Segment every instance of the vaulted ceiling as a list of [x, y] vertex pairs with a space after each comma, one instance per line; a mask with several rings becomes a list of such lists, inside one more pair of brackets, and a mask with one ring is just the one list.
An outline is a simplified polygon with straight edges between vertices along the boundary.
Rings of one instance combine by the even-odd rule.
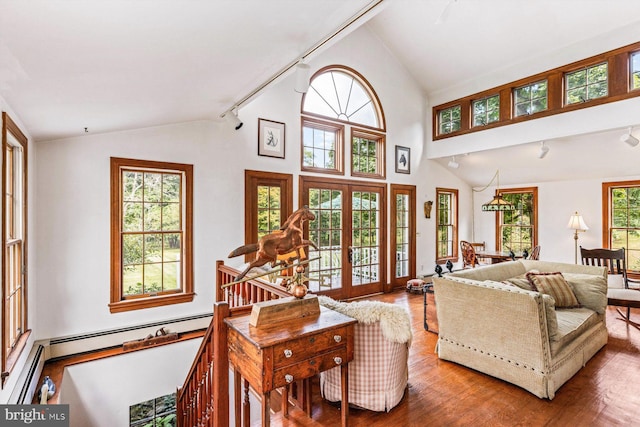
[[[349, 30], [366, 24], [406, 67], [430, 98], [468, 86], [481, 77], [494, 79], [497, 85], [551, 68], [531, 69], [532, 58], [549, 59], [558, 50], [619, 28], [638, 25], [637, 0], [346, 0], [193, 0], [189, 1], [169, 0], [32, 0], [28, 1], [0, 0], [0, 94], [21, 118], [35, 140], [42, 141], [83, 134], [85, 126], [95, 133], [203, 119], [216, 119], [237, 102], [351, 20], [356, 20]], [[584, 58], [578, 48], [575, 60]], [[367, 9], [373, 9], [359, 19], [355, 19]], [[520, 63], [519, 75], [513, 75]]]

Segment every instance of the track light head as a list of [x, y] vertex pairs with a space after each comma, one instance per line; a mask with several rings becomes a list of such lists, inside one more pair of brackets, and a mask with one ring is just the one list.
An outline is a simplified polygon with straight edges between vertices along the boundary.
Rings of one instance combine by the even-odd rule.
[[448, 167], [453, 168], [451, 169], [456, 169], [460, 166], [458, 162], [456, 162], [455, 157], [454, 155], [451, 160], [448, 163]]
[[235, 130], [239, 130], [243, 125], [243, 122], [238, 118], [237, 114], [230, 110], [224, 116], [225, 120], [231, 125], [233, 126]]
[[539, 159], [543, 159], [548, 153], [550, 149], [547, 145], [546, 147], [544, 140], [543, 142], [542, 140], [540, 150], [538, 154]]
[[640, 140], [632, 135], [631, 134], [632, 129], [633, 128], [629, 127], [628, 132], [620, 137], [621, 141], [626, 143], [632, 147], [633, 147], [637, 146], [640, 141]]
[[295, 85], [294, 90], [299, 93], [306, 93], [309, 87], [310, 73], [310, 66], [302, 61], [296, 65], [295, 70]]

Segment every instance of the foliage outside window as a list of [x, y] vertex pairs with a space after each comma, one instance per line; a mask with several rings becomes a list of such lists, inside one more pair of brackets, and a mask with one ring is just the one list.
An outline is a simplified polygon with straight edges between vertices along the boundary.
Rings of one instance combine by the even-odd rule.
[[517, 254], [525, 250], [531, 252], [537, 241], [537, 232], [536, 228], [537, 220], [537, 188], [530, 189], [502, 189], [501, 193], [504, 199], [514, 205], [516, 209], [512, 211], [502, 211], [496, 213], [499, 223], [497, 228], [499, 235], [499, 249], [505, 251], [513, 251]]
[[176, 393], [163, 396], [130, 406], [129, 427], [174, 427], [177, 425], [176, 414]]
[[594, 66], [585, 68], [566, 74], [565, 79], [566, 95], [565, 97], [567, 105], [578, 103], [607, 96], [608, 94], [608, 67], [606, 62]]
[[499, 121], [500, 103], [500, 95], [495, 95], [493, 96], [473, 101], [473, 126], [482, 126]]
[[621, 183], [609, 188], [609, 208], [610, 216], [608, 223], [609, 248], [614, 249], [625, 248], [627, 259], [627, 268], [632, 271], [636, 272], [640, 272], [640, 183], [636, 182], [631, 182], [627, 184]]
[[461, 107], [462, 106], [459, 105], [448, 108], [439, 111], [439, 121], [438, 119], [439, 127], [439, 134], [448, 134], [460, 130], [461, 124]]
[[111, 311], [121, 311], [180, 302], [190, 301], [193, 296], [191, 247], [192, 243], [192, 165], [111, 158], [112, 186], [112, 292]]
[[334, 125], [317, 121], [303, 120], [302, 137], [302, 170], [330, 172], [343, 174], [342, 150], [343, 152], [342, 144], [344, 128], [341, 126]]
[[634, 52], [630, 57], [630, 63], [631, 89], [640, 89], [640, 52]]
[[391, 258], [391, 268], [394, 273], [391, 279], [392, 286], [406, 286], [406, 280], [416, 277], [416, 244], [415, 240], [416, 206], [416, 187], [409, 185], [391, 184], [390, 188], [391, 196], [391, 247], [394, 254]]
[[458, 205], [458, 189], [451, 189], [437, 188], [436, 191], [436, 239], [436, 254], [437, 262], [442, 262], [449, 259], [457, 259], [457, 249], [458, 245], [457, 238], [457, 223], [458, 217], [457, 213]]
[[385, 150], [384, 137], [381, 135], [352, 130], [352, 151], [351, 155], [352, 165], [352, 175], [357, 176], [376, 178], [385, 178], [384, 161], [384, 154]]
[[531, 115], [543, 111], [547, 109], [547, 80], [541, 81], [515, 89], [514, 92], [515, 116]]

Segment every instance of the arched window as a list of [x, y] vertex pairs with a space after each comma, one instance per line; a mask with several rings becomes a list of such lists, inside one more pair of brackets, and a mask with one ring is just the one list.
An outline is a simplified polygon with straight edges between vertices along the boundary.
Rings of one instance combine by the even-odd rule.
[[345, 130], [349, 131], [351, 152], [350, 161], [352, 176], [379, 178], [385, 178], [385, 124], [384, 115], [376, 93], [366, 80], [359, 73], [347, 67], [333, 65], [321, 69], [312, 77], [309, 89], [302, 100], [302, 170], [329, 173], [344, 174], [344, 150]]

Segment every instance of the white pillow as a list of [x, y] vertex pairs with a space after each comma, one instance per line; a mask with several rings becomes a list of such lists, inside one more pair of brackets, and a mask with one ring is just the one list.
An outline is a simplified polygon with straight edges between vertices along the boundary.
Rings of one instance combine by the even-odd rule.
[[619, 274], [610, 274], [607, 276], [607, 280], [608, 288], [620, 289], [624, 288], [624, 280], [623, 275]]

